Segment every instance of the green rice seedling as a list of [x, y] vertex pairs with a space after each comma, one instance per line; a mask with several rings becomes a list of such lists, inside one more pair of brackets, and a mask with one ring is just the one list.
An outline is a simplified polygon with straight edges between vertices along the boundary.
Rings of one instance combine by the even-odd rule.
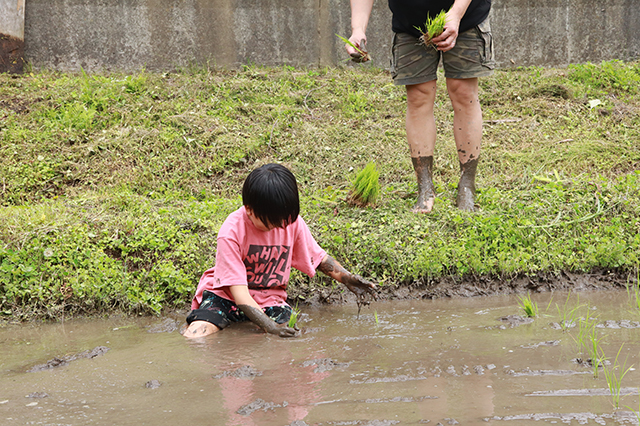
[[640, 269], [636, 268], [636, 280], [635, 284], [631, 283], [631, 284], [627, 283], [626, 287], [627, 291], [630, 301], [630, 303], [634, 310], [637, 309], [640, 313]]
[[569, 293], [565, 302], [562, 308], [556, 304], [557, 309], [560, 317], [561, 318], [559, 323], [563, 330], [566, 331], [570, 328], [576, 325], [575, 323], [578, 312], [581, 307], [582, 307], [579, 303], [579, 294], [578, 297], [578, 304], [573, 308], [569, 310], [568, 306], [571, 293]]
[[[619, 355], [624, 345], [623, 343], [620, 348], [613, 363], [608, 366], [603, 364], [603, 370], [607, 384], [609, 389], [613, 404], [615, 409], [618, 409], [620, 405], [621, 391], [621, 386], [624, 376], [631, 370], [632, 366], [626, 367], [626, 359], [622, 366], [618, 362]], [[602, 359], [604, 359], [604, 354], [602, 354]]]
[[293, 307], [292, 313], [289, 320], [288, 325], [289, 328], [295, 328], [300, 312], [296, 305], [296, 307], [294, 309]]
[[374, 319], [377, 327], [379, 324], [379, 317], [378, 319], [377, 311], [374, 311]]
[[538, 307], [537, 303], [532, 300], [529, 292], [526, 296], [519, 296], [518, 301], [519, 305], [524, 312], [527, 317], [534, 318], [538, 316]]
[[358, 173], [353, 183], [353, 186], [347, 200], [349, 204], [362, 207], [375, 203], [380, 192], [379, 177], [379, 173], [376, 168], [375, 163], [372, 162], [367, 164], [365, 168]]
[[421, 32], [421, 36], [419, 38], [420, 43], [426, 46], [430, 45], [434, 46], [431, 40], [435, 37], [439, 36], [444, 30], [446, 22], [446, 17], [447, 12], [443, 10], [433, 18], [427, 15], [427, 19], [425, 23], [424, 28], [418, 27], [414, 27]]
[[[639, 407], [637, 411], [634, 409], [628, 406], [625, 406], [628, 408], [634, 413], [639, 423], [640, 423], [640, 396], [639, 399]], [[639, 396], [640, 394], [640, 387], [638, 390]]]
[[357, 62], [366, 62], [371, 60], [371, 56], [369, 54], [365, 49], [365, 45], [364, 40], [361, 42], [360, 46], [358, 46], [345, 37], [336, 34], [336, 36], [342, 40], [346, 44], [350, 46], [355, 49], [360, 56], [358, 57], [352, 57], [351, 59]]

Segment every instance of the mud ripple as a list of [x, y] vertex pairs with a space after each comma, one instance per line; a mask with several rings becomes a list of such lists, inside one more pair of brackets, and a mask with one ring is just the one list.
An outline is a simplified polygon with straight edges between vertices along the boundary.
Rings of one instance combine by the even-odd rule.
[[534, 320], [533, 318], [520, 316], [521, 315], [507, 315], [509, 316], [500, 317], [499, 320], [508, 324], [509, 324], [511, 328], [512, 328], [525, 324], [529, 324], [533, 322]]
[[325, 358], [321, 359], [317, 359], [305, 361], [302, 364], [303, 367], [307, 367], [315, 365], [314, 373], [321, 373], [332, 370], [335, 368], [344, 368], [348, 367], [351, 363], [341, 363], [329, 358]]
[[69, 355], [59, 358], [60, 357], [55, 357], [44, 364], [40, 364], [33, 367], [26, 371], [30, 373], [48, 370], [55, 368], [66, 366], [71, 362], [80, 359], [88, 358], [89, 359], [104, 355], [110, 348], [103, 346], [98, 346], [91, 350], [87, 350], [77, 354], [73, 355]]
[[420, 376], [398, 375], [400, 376], [389, 377], [375, 378], [371, 378], [360, 380], [351, 379], [349, 382], [351, 384], [366, 384], [381, 383], [402, 382], [420, 380], [424, 380], [428, 378], [424, 376]]
[[271, 403], [273, 402], [267, 402], [259, 398], [254, 401], [248, 404], [243, 406], [235, 412], [241, 415], [246, 416], [250, 416], [253, 412], [261, 410], [265, 412], [268, 410], [274, 410], [275, 408], [279, 408], [288, 406], [288, 404], [285, 400], [282, 404]]
[[640, 328], [640, 322], [636, 321], [625, 320], [615, 321], [611, 320], [607, 320], [603, 324], [599, 324], [595, 327], [601, 328], [616, 329], [626, 328], [627, 329], [633, 329]]
[[[596, 396], [610, 396], [610, 391], [606, 388], [598, 388], [594, 389], [566, 389], [560, 390], [538, 391], [524, 395], [527, 396]], [[625, 388], [620, 388], [620, 396], [633, 395], [638, 395], [638, 388], [632, 388], [629, 387]]]
[[591, 372], [581, 372], [573, 370], [537, 370], [525, 369], [521, 371], [507, 370], [506, 373], [514, 377], [529, 376], [566, 376], [580, 374], [591, 374]]
[[261, 376], [263, 373], [254, 369], [251, 365], [245, 365], [233, 371], [226, 371], [217, 375], [213, 376], [216, 380], [225, 377], [233, 377], [245, 379], [252, 379], [256, 377]]
[[561, 340], [550, 340], [552, 341], [539, 342], [541, 343], [526, 345], [521, 345], [522, 348], [529, 349], [535, 349], [542, 346], [555, 346], [559, 345], [560, 341]]
[[150, 333], [171, 333], [179, 329], [179, 324], [175, 319], [168, 318], [161, 322], [162, 323], [155, 324], [149, 327], [147, 331]]
[[635, 413], [619, 411], [613, 414], [603, 414], [599, 415], [592, 413], [539, 413], [523, 414], [500, 417], [496, 416], [483, 419], [487, 422], [494, 421], [512, 421], [533, 420], [538, 421], [543, 420], [556, 420], [566, 424], [570, 424], [574, 421], [580, 424], [587, 424], [591, 421], [601, 425], [607, 425], [607, 419], [613, 419], [626, 422], [633, 422], [636, 420]]

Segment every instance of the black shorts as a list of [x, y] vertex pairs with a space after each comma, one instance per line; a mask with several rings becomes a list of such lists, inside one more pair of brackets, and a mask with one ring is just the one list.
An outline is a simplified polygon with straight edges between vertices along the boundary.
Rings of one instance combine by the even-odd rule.
[[[240, 322], [249, 320], [234, 302], [223, 298], [206, 290], [203, 293], [203, 299], [199, 308], [191, 311], [186, 319], [187, 325], [196, 320], [209, 322], [222, 329], [234, 322]], [[292, 313], [292, 308], [286, 305], [263, 308], [264, 313], [275, 322], [279, 324], [283, 324], [288, 322]]]

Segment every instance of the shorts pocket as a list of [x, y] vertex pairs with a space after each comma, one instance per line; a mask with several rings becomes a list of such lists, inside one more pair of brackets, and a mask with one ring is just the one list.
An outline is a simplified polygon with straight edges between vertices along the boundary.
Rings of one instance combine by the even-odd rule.
[[394, 33], [393, 38], [392, 36], [391, 51], [390, 65], [389, 72], [394, 79], [397, 74], [397, 51], [398, 49], [396, 44], [397, 38], [397, 33]]
[[480, 56], [481, 64], [485, 67], [492, 70], [495, 68], [494, 47], [493, 43], [493, 39], [491, 31], [490, 21], [489, 17], [481, 23], [476, 27], [480, 38], [482, 41], [482, 45], [480, 51]]

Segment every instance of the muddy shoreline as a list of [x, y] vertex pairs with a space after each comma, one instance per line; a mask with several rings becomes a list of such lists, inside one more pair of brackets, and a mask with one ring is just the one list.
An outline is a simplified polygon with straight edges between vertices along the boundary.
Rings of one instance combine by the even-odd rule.
[[[541, 273], [533, 275], [518, 275], [510, 278], [497, 276], [461, 277], [451, 276], [435, 278], [425, 278], [414, 282], [381, 286], [378, 291], [378, 300], [401, 300], [470, 297], [550, 292], [557, 291], [573, 291], [577, 292], [602, 290], [625, 289], [627, 285], [636, 283], [637, 277], [634, 271], [618, 271], [610, 269], [600, 269], [585, 273], [578, 273], [565, 271]], [[332, 286], [327, 279], [328, 286], [292, 286], [288, 287], [289, 302], [301, 306], [317, 306], [348, 303], [355, 303], [355, 297], [342, 286]]]
[[[586, 273], [577, 273], [564, 271], [542, 273], [528, 276], [523, 274], [510, 278], [497, 276], [461, 277], [451, 276], [435, 278], [426, 278], [409, 283], [387, 284], [378, 288], [378, 301], [476, 297], [561, 291], [570, 291], [577, 292], [620, 289], [625, 290], [627, 285], [637, 283], [638, 276], [635, 271], [618, 271], [604, 268]], [[356, 304], [356, 297], [343, 286], [332, 281], [327, 277], [322, 277], [320, 286], [316, 283], [297, 283], [287, 288], [289, 304], [300, 308], [347, 304]], [[190, 299], [185, 301], [184, 308], [175, 307], [163, 310], [162, 315], [174, 318], [184, 318], [190, 310]], [[107, 315], [128, 315], [117, 310], [78, 314], [65, 313], [65, 320], [76, 318], [88, 318]], [[11, 323], [22, 323], [41, 320], [41, 317], [34, 316], [27, 319], [14, 317], [0, 318], [0, 325]], [[175, 324], [170, 321], [170, 331], [175, 330]]]

